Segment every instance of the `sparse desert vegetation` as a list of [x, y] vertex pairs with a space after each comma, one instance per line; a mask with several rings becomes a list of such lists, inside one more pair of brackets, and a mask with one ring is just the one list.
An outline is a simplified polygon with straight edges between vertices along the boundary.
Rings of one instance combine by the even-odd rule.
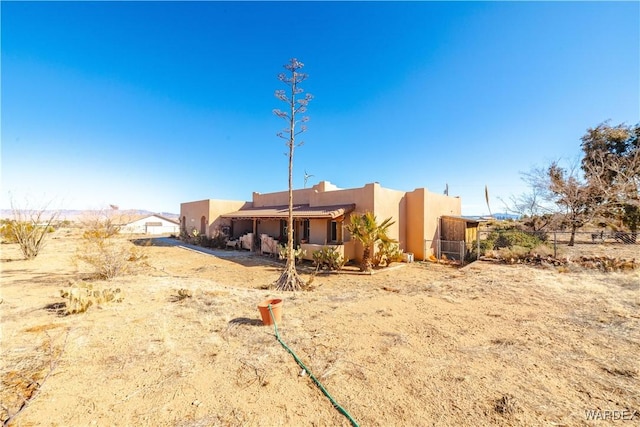
[[[352, 269], [316, 274], [312, 291], [293, 293], [262, 289], [277, 280], [283, 265], [272, 259], [229, 249], [218, 257], [169, 245], [175, 240], [147, 239], [123, 240], [126, 249], [144, 250], [146, 265], [106, 280], [97, 279], [92, 270], [73, 261], [84, 242], [82, 231], [55, 231], [37, 258], [25, 261], [16, 243], [2, 244], [2, 292], [1, 419], [11, 425], [152, 425], [199, 426], [350, 425], [274, 338], [274, 329], [262, 325], [256, 304], [269, 297], [283, 298], [284, 315], [279, 334], [334, 397], [361, 425], [514, 426], [549, 425], [605, 425], [614, 421], [588, 420], [587, 411], [610, 410], [640, 419], [640, 393], [638, 359], [640, 344], [640, 269], [608, 272], [575, 263], [559, 266], [547, 262], [534, 265], [481, 261], [462, 267], [432, 263], [394, 264], [369, 276]], [[587, 255], [637, 261], [638, 245], [592, 244]], [[69, 316], [71, 294], [90, 296], [96, 300], [78, 313]], [[298, 272], [306, 282], [315, 269], [301, 267]]]

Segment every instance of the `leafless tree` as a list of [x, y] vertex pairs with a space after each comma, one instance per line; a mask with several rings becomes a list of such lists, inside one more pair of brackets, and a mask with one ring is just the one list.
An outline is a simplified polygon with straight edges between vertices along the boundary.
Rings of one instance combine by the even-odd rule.
[[585, 225], [593, 219], [598, 213], [598, 189], [589, 182], [581, 177], [578, 168], [574, 167], [566, 169], [560, 167], [556, 161], [549, 166], [547, 171], [548, 187], [552, 201], [562, 209], [562, 213], [564, 217], [564, 221], [571, 231], [569, 246], [573, 246], [575, 241], [575, 234], [577, 230]]
[[[280, 290], [293, 291], [300, 290], [305, 284], [296, 272], [293, 236], [294, 227], [293, 214], [293, 160], [295, 147], [301, 146], [303, 142], [296, 143], [296, 136], [306, 131], [306, 125], [303, 124], [309, 120], [308, 116], [298, 117], [306, 112], [308, 104], [312, 98], [311, 94], [300, 95], [305, 91], [298, 85], [307, 79], [308, 75], [299, 71], [305, 66], [294, 57], [284, 67], [289, 73], [280, 73], [277, 78], [287, 86], [287, 90], [275, 90], [275, 97], [286, 103], [288, 108], [284, 111], [277, 109], [273, 110], [274, 114], [287, 122], [287, 127], [276, 135], [286, 140], [288, 150], [288, 187], [289, 195], [288, 200], [289, 206], [287, 228], [287, 258], [285, 268], [275, 284], [276, 289]], [[295, 127], [300, 124], [299, 128]]]
[[632, 231], [631, 241], [635, 242], [637, 231], [640, 227], [640, 124], [634, 127], [623, 125], [611, 126], [606, 122], [588, 130], [582, 138], [582, 148], [584, 155], [578, 168], [578, 163], [567, 168], [562, 168], [557, 161], [546, 167], [533, 169], [522, 178], [529, 184], [531, 192], [511, 198], [511, 203], [504, 203], [510, 211], [542, 220], [547, 219], [549, 223], [542, 222], [533, 226], [558, 226], [557, 217], [563, 218], [561, 224], [569, 227], [571, 231], [570, 246], [574, 244], [576, 230], [597, 218], [609, 218], [614, 217], [622, 220]]
[[540, 232], [550, 228], [557, 227], [560, 222], [560, 217], [558, 214], [558, 207], [554, 204], [550, 202], [553, 196], [548, 187], [549, 183], [547, 169], [538, 167], [534, 167], [529, 172], [521, 173], [521, 179], [528, 185], [529, 191], [518, 195], [512, 195], [507, 202], [500, 198], [504, 205], [506, 211], [520, 216], [524, 220], [524, 225], [534, 232]]

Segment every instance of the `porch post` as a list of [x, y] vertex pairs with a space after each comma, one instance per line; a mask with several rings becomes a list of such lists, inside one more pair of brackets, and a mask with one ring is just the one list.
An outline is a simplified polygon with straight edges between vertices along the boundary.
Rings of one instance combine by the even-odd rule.
[[253, 239], [251, 247], [251, 252], [256, 252], [256, 242], [258, 241], [257, 230], [257, 219], [254, 218], [253, 221]]

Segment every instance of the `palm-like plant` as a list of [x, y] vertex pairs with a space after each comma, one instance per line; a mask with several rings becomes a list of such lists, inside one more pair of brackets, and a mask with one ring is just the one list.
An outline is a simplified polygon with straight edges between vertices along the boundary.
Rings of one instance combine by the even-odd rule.
[[363, 247], [363, 255], [360, 270], [368, 272], [372, 270], [372, 255], [375, 243], [379, 242], [390, 243], [395, 243], [396, 241], [388, 236], [388, 228], [395, 223], [391, 217], [384, 220], [381, 224], [377, 224], [377, 220], [375, 216], [372, 212], [366, 212], [361, 215], [351, 215], [349, 223], [346, 228], [354, 239], [362, 243]]

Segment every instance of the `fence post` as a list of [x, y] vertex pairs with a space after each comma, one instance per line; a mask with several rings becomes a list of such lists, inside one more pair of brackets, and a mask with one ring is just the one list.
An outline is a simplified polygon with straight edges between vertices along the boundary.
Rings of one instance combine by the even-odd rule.
[[554, 258], [557, 258], [557, 234], [555, 230], [554, 233]]
[[423, 248], [423, 261], [426, 261], [428, 259], [427, 254], [427, 241], [428, 240], [424, 239]]
[[477, 236], [477, 256], [476, 260], [480, 260], [480, 231], [478, 227]]

